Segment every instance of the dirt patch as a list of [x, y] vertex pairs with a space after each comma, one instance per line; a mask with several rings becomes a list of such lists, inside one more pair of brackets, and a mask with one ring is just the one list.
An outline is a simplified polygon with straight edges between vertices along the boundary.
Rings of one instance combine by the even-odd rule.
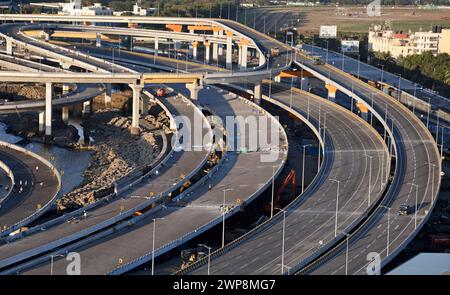
[[131, 119], [128, 117], [122, 117], [119, 110], [98, 110], [84, 123], [84, 127], [88, 129], [95, 142], [88, 147], [93, 151], [90, 165], [84, 175], [84, 179], [82, 184], [74, 190], [61, 198], [57, 203], [58, 210], [72, 210], [90, 203], [95, 200], [94, 191], [100, 190], [112, 186], [115, 181], [127, 175], [135, 169], [139, 169], [151, 164], [160, 151], [160, 146], [153, 131], [144, 131], [137, 137], [130, 134]]
[[22, 100], [27, 99], [36, 100], [45, 98], [45, 87], [43, 86], [13, 84], [9, 84], [3, 83], [5, 84], [0, 84], [0, 99], [3, 100], [7, 99], [8, 100]]

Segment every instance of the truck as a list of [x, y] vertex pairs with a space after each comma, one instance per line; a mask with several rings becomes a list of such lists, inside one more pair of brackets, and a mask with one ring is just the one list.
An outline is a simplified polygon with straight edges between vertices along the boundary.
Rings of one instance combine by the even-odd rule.
[[274, 57], [279, 56], [280, 52], [279, 48], [277, 47], [272, 47], [270, 51], [271, 57]]

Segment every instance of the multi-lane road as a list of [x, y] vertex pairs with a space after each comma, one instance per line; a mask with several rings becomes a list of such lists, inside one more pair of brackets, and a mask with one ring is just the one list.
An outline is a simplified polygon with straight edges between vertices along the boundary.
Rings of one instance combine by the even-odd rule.
[[[325, 145], [324, 158], [320, 174], [308, 189], [283, 212], [278, 213], [275, 218], [242, 239], [214, 256], [214, 273], [310, 273], [364, 273], [367, 263], [367, 254], [374, 251], [381, 256], [382, 266], [395, 256], [419, 230], [433, 208], [440, 183], [441, 160], [434, 139], [418, 118], [396, 100], [361, 81], [329, 65], [318, 65], [299, 53], [295, 58], [296, 64], [328, 84], [332, 84], [341, 91], [366, 105], [384, 126], [389, 137], [383, 140], [377, 132], [355, 115], [328, 101], [306, 94], [271, 86], [270, 98], [293, 109], [315, 124]], [[115, 251], [128, 240], [140, 237], [152, 227], [151, 218], [167, 216], [159, 222], [163, 228], [172, 228], [158, 237], [157, 246], [164, 246], [172, 241], [183, 241], [183, 237], [197, 228], [220, 220], [221, 189], [201, 190], [205, 187], [196, 189], [189, 204], [196, 205], [180, 208], [169, 206], [135, 225], [136, 229], [126, 229], [95, 243], [80, 246], [85, 255], [92, 257], [101, 252], [106, 254], [102, 259], [117, 253], [117, 261], [113, 259], [101, 269], [94, 263], [85, 266], [88, 272], [108, 272], [114, 269], [118, 274], [150, 259], [149, 236], [140, 239], [135, 247]], [[62, 223], [47, 230], [2, 246], [0, 266], [6, 266], [70, 242], [117, 222], [118, 210], [138, 210], [143, 203], [136, 200], [134, 190], [129, 198], [124, 198], [91, 211], [86, 218], [69, 225]], [[54, 58], [56, 49], [59, 58], [64, 54], [72, 58], [71, 64], [102, 72], [137, 72], [139, 65], [132, 70], [77, 53], [75, 48], [70, 50], [36, 41], [19, 33], [22, 24], [2, 25], [4, 34], [17, 37], [23, 42], [33, 44], [32, 50]], [[296, 51], [259, 32], [232, 21], [216, 20], [216, 22], [252, 40], [267, 57], [267, 70], [276, 73], [290, 66]], [[236, 114], [246, 109], [234, 107], [235, 101], [213, 89], [200, 90], [200, 100], [222, 117], [221, 104], [225, 103]], [[232, 169], [225, 166], [210, 175], [217, 187], [249, 181], [240, 176], [239, 167]], [[164, 187], [152, 186], [159, 176], [142, 187], [142, 198], [151, 191], [156, 193], [164, 191]], [[198, 157], [190, 157], [189, 172], [200, 168], [201, 159], [206, 159], [208, 152]], [[406, 204], [415, 211], [407, 217], [395, 215], [401, 204]], [[242, 189], [243, 195], [239, 199], [250, 200], [261, 187]], [[145, 60], [145, 56], [134, 53], [124, 53], [124, 62]], [[256, 163], [248, 155], [231, 158], [236, 163]], [[268, 75], [262, 68], [258, 71], [245, 70], [245, 77]], [[392, 183], [387, 181], [391, 158], [396, 160]], [[237, 76], [230, 73], [217, 80], [226, 83], [236, 82]], [[280, 56], [268, 56], [272, 47], [280, 47]], [[267, 168], [263, 165], [260, 173], [262, 181], [268, 179]], [[49, 266], [43, 265], [32, 271], [45, 273]], [[344, 255], [343, 248], [348, 234], [349, 252]], [[173, 218], [182, 212], [189, 222], [177, 223], [184, 218]], [[96, 48], [96, 54], [108, 55], [112, 52]], [[164, 66], [172, 68], [180, 62], [166, 61]], [[63, 270], [63, 260], [55, 263], [55, 269]], [[181, 183], [180, 179], [168, 177], [174, 183]], [[204, 66], [213, 75], [214, 68]], [[281, 238], [280, 231], [285, 232], [285, 239]], [[386, 255], [386, 244], [390, 255]], [[204, 271], [202, 266], [196, 273]]]

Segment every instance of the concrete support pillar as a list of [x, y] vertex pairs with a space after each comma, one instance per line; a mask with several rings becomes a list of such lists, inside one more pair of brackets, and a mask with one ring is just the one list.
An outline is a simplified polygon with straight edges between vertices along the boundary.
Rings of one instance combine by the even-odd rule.
[[85, 101], [84, 103], [83, 101], [83, 105], [82, 114], [85, 115], [91, 113], [92, 113], [92, 106], [91, 101]]
[[192, 48], [193, 52], [192, 50], [193, 59], [196, 60], [197, 58], [197, 51], [198, 43], [199, 42], [195, 41], [193, 42], [192, 43]]
[[9, 55], [13, 55], [12, 45], [12, 41], [9, 39], [7, 39], [6, 42], [6, 53]]
[[46, 88], [45, 109], [45, 136], [51, 136], [52, 132], [52, 104], [53, 86], [51, 82], [47, 82], [49, 83], [46, 83]]
[[45, 111], [40, 111], [39, 114], [39, 129], [38, 127], [39, 133], [41, 133], [42, 134], [45, 130]]
[[242, 51], [241, 46], [242, 48], [241, 44], [238, 44], [238, 65], [239, 69], [241, 68], [242, 56]]
[[96, 47], [101, 47], [102, 43], [101, 42], [101, 36], [98, 32], [96, 35]]
[[326, 84], [325, 86], [328, 91], [328, 99], [334, 102], [336, 97], [337, 88], [334, 86], [330, 84]]
[[198, 94], [201, 89], [203, 89], [203, 86], [196, 84], [186, 84], [186, 88], [190, 91], [190, 99], [195, 100], [199, 99], [198, 98]]
[[227, 40], [226, 57], [226, 68], [228, 69], [232, 69], [232, 38], [230, 35], [228, 38], [227, 36]]
[[[213, 43], [213, 61], [216, 62], [219, 60], [219, 44], [217, 43]], [[218, 34], [218, 32], [216, 31], [213, 32], [214, 36], [217, 36]]]
[[111, 107], [112, 97], [112, 88], [111, 84], [106, 84], [105, 98], [104, 99], [105, 107], [107, 108]]
[[62, 119], [65, 124], [68, 124], [69, 118], [69, 106], [63, 106], [62, 109]]
[[212, 58], [214, 62], [217, 62], [218, 60], [218, 45], [220, 44], [214, 43], [213, 42], [212, 54]]
[[309, 81], [309, 77], [303, 77], [301, 80], [301, 89], [305, 91], [309, 91], [308, 90], [310, 84]]
[[262, 96], [261, 87], [261, 83], [256, 83], [254, 87], [254, 97], [255, 103], [260, 104]]
[[139, 122], [140, 114], [139, 116], [141, 91], [142, 91], [143, 87], [142, 85], [132, 84], [130, 86], [133, 92], [132, 107], [132, 119], [131, 134], [134, 135], [139, 135], [140, 130], [139, 127]]
[[204, 43], [205, 49], [205, 62], [208, 63], [210, 62], [210, 47], [211, 43], [207, 42]]
[[242, 44], [240, 47], [241, 55], [240, 53], [241, 59], [241, 63], [240, 61], [241, 67], [241, 69], [246, 69], [247, 67], [248, 50], [248, 46], [246, 44]]
[[159, 38], [157, 37], [155, 37], [154, 44], [154, 52], [155, 50], [154, 54], [157, 56], [158, 55], [159, 47]]
[[[218, 48], [218, 52], [219, 56], [223, 56], [223, 45], [221, 44], [219, 44]], [[219, 36], [223, 36], [223, 31], [220, 31], [218, 32]]]
[[148, 110], [149, 100], [147, 96], [145, 95], [141, 95], [140, 108], [141, 115], [145, 116], [148, 115]]
[[67, 84], [63, 84], [62, 89], [62, 94], [64, 95], [68, 93], [69, 91], [69, 85]]

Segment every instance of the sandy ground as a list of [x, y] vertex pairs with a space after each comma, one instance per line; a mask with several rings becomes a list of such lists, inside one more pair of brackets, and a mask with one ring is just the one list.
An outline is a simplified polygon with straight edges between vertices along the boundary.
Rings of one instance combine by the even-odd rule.
[[[432, 24], [450, 26], [450, 9], [430, 10], [407, 7], [396, 8], [388, 7], [381, 7], [381, 17], [369, 17], [366, 12], [366, 7], [362, 6], [348, 6], [344, 7], [291, 7], [269, 8], [260, 8], [247, 12], [247, 25], [253, 27], [255, 21], [258, 30], [264, 31], [264, 16], [266, 19], [266, 31], [273, 32], [276, 26], [278, 30], [285, 25], [292, 25], [298, 28], [300, 33], [318, 33], [321, 25], [338, 25], [338, 31], [347, 32], [367, 33], [371, 24], [380, 24], [386, 21], [391, 21], [394, 29], [402, 30], [406, 30], [410, 29], [414, 31], [421, 29], [426, 30], [430, 30]], [[256, 18], [254, 18], [253, 12], [256, 12]]]

